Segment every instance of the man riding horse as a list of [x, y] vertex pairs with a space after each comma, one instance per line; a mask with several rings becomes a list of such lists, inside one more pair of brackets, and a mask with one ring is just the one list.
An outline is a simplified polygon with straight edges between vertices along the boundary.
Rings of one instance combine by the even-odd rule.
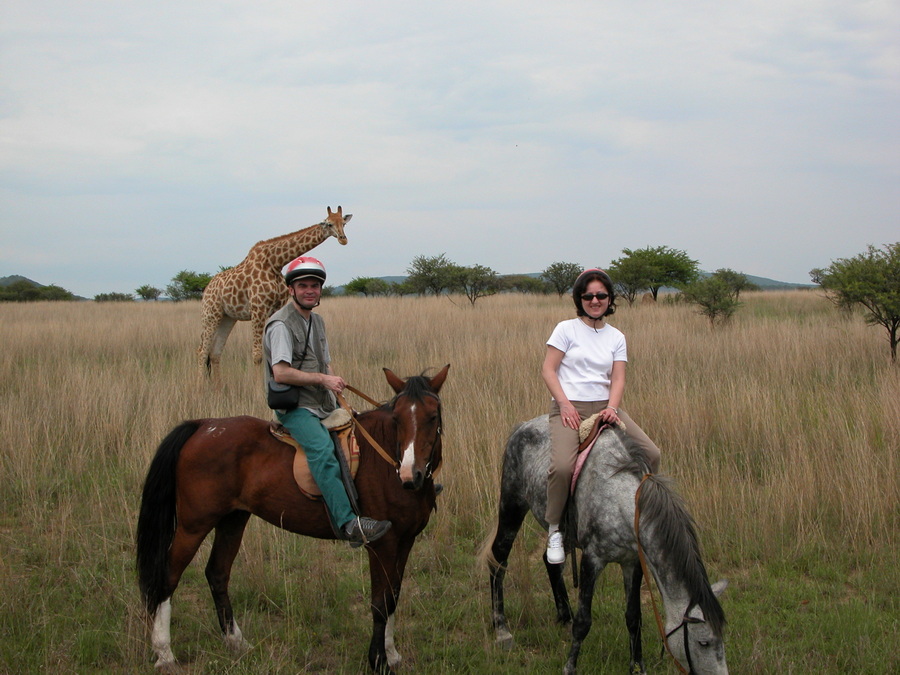
[[[268, 319], [264, 330], [265, 380], [270, 406], [288, 406], [274, 408], [277, 418], [303, 448], [313, 478], [320, 489], [336, 534], [355, 547], [378, 540], [389, 530], [392, 522], [359, 516], [354, 513], [343, 482], [331, 435], [321, 422], [336, 408], [335, 393], [341, 393], [346, 386], [344, 379], [333, 373], [324, 322], [321, 316], [311, 311], [319, 305], [326, 274], [323, 264], [314, 257], [300, 256], [286, 265], [282, 271], [291, 299]], [[287, 403], [277, 401], [270, 394], [279, 389], [293, 398]]]

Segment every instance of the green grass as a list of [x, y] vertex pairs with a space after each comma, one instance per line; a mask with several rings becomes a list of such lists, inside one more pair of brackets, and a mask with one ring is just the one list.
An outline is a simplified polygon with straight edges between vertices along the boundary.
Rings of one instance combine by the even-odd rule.
[[[890, 366], [882, 332], [838, 315], [821, 297], [801, 293], [749, 294], [731, 325], [714, 331], [686, 306], [621, 307], [614, 319], [629, 337], [628, 410], [664, 449], [663, 466], [674, 475], [698, 524], [711, 579], [730, 579], [723, 603], [729, 623], [725, 641], [733, 673], [899, 673], [900, 605], [898, 481], [900, 449], [900, 369]], [[258, 368], [249, 363], [249, 330], [239, 325], [226, 350], [221, 389], [196, 378], [198, 304], [0, 306], [0, 567], [0, 673], [152, 673], [150, 642], [134, 575], [133, 539], [142, 480], [156, 444], [181, 419], [246, 413], [266, 417]], [[446, 438], [440, 507], [413, 550], [398, 610], [396, 644], [404, 658], [401, 673], [559, 673], [569, 651], [566, 628], [558, 626], [541, 558], [543, 538], [530, 518], [514, 548], [507, 580], [507, 612], [517, 645], [507, 652], [493, 646], [487, 573], [476, 566], [476, 553], [493, 520], [502, 445], [513, 424], [545, 411], [547, 396], [538, 374], [543, 342], [555, 322], [568, 314], [567, 300], [511, 297], [454, 305], [439, 298], [329, 299], [323, 306], [342, 374], [376, 398], [389, 395], [380, 367], [405, 375], [452, 363], [444, 392]], [[365, 673], [370, 626], [367, 556], [343, 545], [300, 538], [252, 519], [231, 579], [236, 618], [253, 648], [240, 656], [228, 652], [221, 639], [203, 572], [209, 542], [186, 571], [173, 602], [172, 646], [186, 673]], [[593, 605], [594, 623], [579, 660], [583, 672], [625, 672], [628, 659], [621, 576], [615, 565], [602, 573]], [[649, 603], [644, 598], [644, 655], [649, 672], [675, 673], [662, 656]]]

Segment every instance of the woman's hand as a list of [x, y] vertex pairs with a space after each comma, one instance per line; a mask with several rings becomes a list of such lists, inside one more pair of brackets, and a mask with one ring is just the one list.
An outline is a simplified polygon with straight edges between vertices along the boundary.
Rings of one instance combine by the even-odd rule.
[[610, 424], [618, 424], [620, 420], [619, 419], [618, 412], [615, 408], [611, 407], [607, 407], [599, 413], [599, 419], [603, 422]]
[[573, 429], [578, 429], [581, 423], [581, 418], [574, 406], [569, 403], [565, 404], [560, 404], [560, 416], [564, 426]]

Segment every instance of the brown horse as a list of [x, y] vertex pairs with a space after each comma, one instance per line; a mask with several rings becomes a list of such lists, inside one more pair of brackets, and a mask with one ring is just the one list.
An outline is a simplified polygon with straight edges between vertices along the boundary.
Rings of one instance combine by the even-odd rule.
[[[171, 431], [161, 444], [150, 466], [143, 491], [136, 537], [139, 584], [152, 624], [152, 645], [157, 657], [157, 669], [177, 669], [170, 638], [171, 597], [183, 572], [210, 531], [216, 531], [206, 571], [221, 629], [229, 646], [242, 649], [246, 644], [235, 620], [228, 592], [230, 572], [251, 513], [290, 532], [323, 539], [336, 539], [323, 504], [303, 497], [292, 475], [293, 449], [271, 437], [265, 420], [243, 417], [186, 421]], [[367, 657], [374, 671], [389, 674], [400, 659], [393, 642], [394, 615], [407, 560], [417, 535], [425, 528], [436, 502], [432, 473], [441, 463], [441, 404], [438, 395], [448, 373], [449, 364], [433, 377], [415, 376], [404, 381], [386, 368], [385, 377], [397, 396], [381, 407], [354, 416], [357, 422], [394, 460], [391, 464], [375, 450], [363, 434], [357, 434], [361, 454], [355, 482], [363, 515], [392, 521], [392, 527], [381, 539], [368, 545], [373, 632]]]

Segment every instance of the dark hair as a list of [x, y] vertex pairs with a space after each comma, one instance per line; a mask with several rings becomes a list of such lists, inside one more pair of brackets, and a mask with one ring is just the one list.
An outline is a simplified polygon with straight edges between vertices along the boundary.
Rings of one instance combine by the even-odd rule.
[[581, 295], [585, 293], [587, 285], [592, 281], [597, 280], [604, 285], [609, 296], [609, 305], [603, 316], [608, 316], [614, 314], [616, 307], [615, 303], [616, 297], [612, 281], [608, 274], [603, 270], [594, 268], [583, 271], [576, 280], [572, 290], [572, 296], [576, 311], [578, 317], [587, 315], [582, 305]]

